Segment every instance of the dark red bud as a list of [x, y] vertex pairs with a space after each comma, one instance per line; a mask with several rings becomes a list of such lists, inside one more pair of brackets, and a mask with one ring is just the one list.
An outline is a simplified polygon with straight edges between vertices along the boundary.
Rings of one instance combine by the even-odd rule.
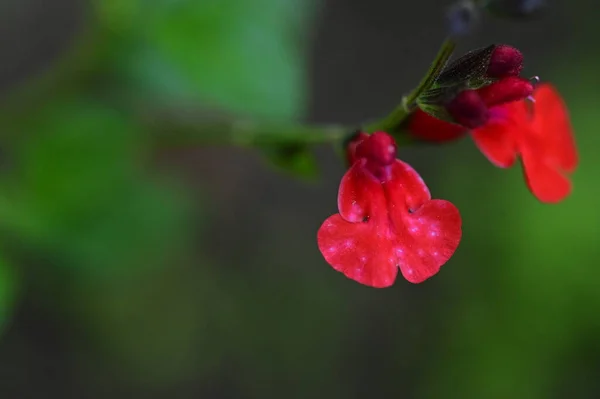
[[366, 158], [370, 164], [378, 166], [386, 166], [391, 164], [396, 159], [397, 147], [393, 138], [388, 134], [384, 132], [375, 132], [357, 146], [356, 151], [356, 156], [359, 158]]
[[355, 161], [363, 160], [365, 169], [381, 182], [389, 180], [391, 171], [389, 167], [395, 160], [397, 152], [396, 144], [393, 138], [389, 134], [382, 132], [375, 132], [357, 144], [354, 156]]
[[518, 77], [508, 77], [476, 90], [486, 106], [490, 107], [509, 102], [521, 100], [532, 95], [534, 88], [532, 82], [526, 79]]
[[510, 76], [518, 76], [523, 67], [523, 56], [521, 52], [512, 46], [506, 45], [497, 45], [491, 55], [488, 68], [486, 74], [488, 77], [495, 78], [504, 78]]
[[347, 141], [346, 148], [346, 158], [349, 167], [354, 164], [358, 158], [356, 153], [357, 147], [360, 144], [369, 137], [367, 134], [359, 131], [355, 134]]
[[476, 90], [464, 90], [458, 94], [455, 98], [446, 105], [446, 109], [456, 122], [470, 129], [474, 129], [483, 125], [487, 122], [489, 115], [486, 105]]

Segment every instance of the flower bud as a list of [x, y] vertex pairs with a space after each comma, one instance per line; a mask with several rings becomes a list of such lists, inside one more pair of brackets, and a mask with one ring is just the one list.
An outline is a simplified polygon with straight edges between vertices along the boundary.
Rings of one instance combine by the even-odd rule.
[[468, 86], [472, 82], [477, 81], [484, 77], [489, 66], [489, 62], [494, 51], [498, 45], [491, 45], [484, 48], [474, 50], [467, 53], [450, 63], [442, 72], [436, 80], [435, 87], [456, 86]]
[[397, 147], [394, 138], [390, 135], [384, 132], [376, 132], [370, 135], [360, 132], [353, 136], [346, 145], [347, 155], [349, 166], [358, 167], [362, 167], [380, 182], [384, 182], [389, 180], [391, 171], [390, 166], [395, 163], [397, 152]]
[[489, 115], [488, 108], [508, 102], [519, 100], [530, 96], [533, 91], [533, 85], [529, 80], [519, 77], [523, 63], [523, 54], [511, 45], [493, 45], [470, 52], [459, 58], [446, 67], [431, 87], [419, 95], [416, 102], [420, 109], [430, 115], [443, 121], [458, 124], [469, 129], [474, 129], [486, 123]]
[[445, 68], [435, 82], [436, 87], [454, 86], [459, 85], [475, 88], [491, 83], [494, 79], [498, 79], [510, 76], [518, 76], [522, 69], [523, 59], [522, 53], [517, 49], [511, 46], [504, 44], [495, 44], [483, 48], [471, 51], [452, 62]]
[[384, 132], [375, 132], [366, 139], [359, 143], [356, 149], [356, 158], [366, 158], [368, 162], [376, 166], [386, 166], [391, 164], [395, 160], [397, 153], [397, 147], [393, 138], [388, 134]]
[[512, 46], [502, 44], [495, 47], [491, 55], [486, 73], [487, 76], [493, 78], [502, 78], [510, 76], [518, 76], [522, 70], [523, 64], [523, 56], [521, 52]]
[[448, 112], [456, 122], [470, 129], [476, 128], [485, 124], [489, 117], [488, 108], [476, 90], [464, 90], [458, 94], [455, 98], [446, 105], [446, 108]]
[[521, 100], [528, 97], [532, 94], [534, 89], [533, 85], [529, 80], [519, 77], [511, 76], [493, 83], [490, 85], [478, 89], [477, 91], [484, 104], [488, 107], [490, 107], [513, 101]]
[[350, 166], [354, 164], [358, 158], [356, 152], [358, 145], [362, 143], [366, 139], [369, 137], [365, 132], [357, 131], [351, 136], [349, 138], [344, 144], [345, 150], [346, 155], [347, 165]]

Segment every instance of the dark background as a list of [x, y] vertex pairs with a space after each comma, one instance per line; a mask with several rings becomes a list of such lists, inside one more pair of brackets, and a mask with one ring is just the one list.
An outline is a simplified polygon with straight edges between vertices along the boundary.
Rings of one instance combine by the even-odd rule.
[[177, 144], [176, 132], [161, 131], [158, 143], [140, 115], [158, 109], [192, 109], [202, 114], [220, 108], [255, 116], [354, 125], [386, 114], [425, 72], [445, 34], [444, 11], [451, 1], [335, 0], [308, 3], [298, 0], [111, 0], [91, 2], [28, 0], [2, 0], [0, 7], [0, 365], [0, 398], [260, 398], [264, 397], [321, 398], [600, 398], [600, 329], [598, 172], [598, 96], [597, 5], [594, 1], [554, 1], [537, 20], [517, 21], [482, 16], [478, 28], [460, 43], [459, 53], [495, 42], [513, 44], [525, 53], [525, 74], [553, 82], [569, 105], [582, 158], [571, 197], [557, 205], [540, 205], [526, 189], [519, 168], [497, 170], [480, 155], [468, 138], [448, 145], [400, 148], [400, 157], [419, 170], [435, 197], [451, 200], [461, 209], [464, 237], [457, 252], [437, 276], [417, 286], [400, 279], [391, 288], [379, 290], [362, 286], [333, 271], [319, 254], [314, 237], [322, 221], [336, 210], [336, 193], [344, 165], [327, 145], [316, 150], [321, 177], [309, 183], [268, 166], [258, 151], [207, 145], [201, 125], [197, 130], [198, 143]]

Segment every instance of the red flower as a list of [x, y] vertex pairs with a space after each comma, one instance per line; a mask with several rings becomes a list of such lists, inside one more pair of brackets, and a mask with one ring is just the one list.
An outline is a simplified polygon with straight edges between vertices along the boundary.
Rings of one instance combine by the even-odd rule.
[[[578, 163], [578, 157], [567, 109], [558, 92], [549, 84], [542, 84], [537, 87], [532, 95], [533, 103], [526, 100], [510, 102], [489, 108], [490, 118], [486, 124], [471, 131], [471, 135], [476, 145], [487, 158], [495, 165], [502, 168], [511, 167], [520, 156], [526, 182], [529, 189], [541, 202], [556, 203], [568, 196], [571, 190], [571, 184], [566, 174], [574, 171]], [[438, 120], [433, 123], [434, 118], [418, 110], [408, 126], [412, 133], [426, 140], [439, 141], [459, 137], [458, 126]], [[422, 134], [431, 127], [436, 129]]]
[[419, 109], [417, 109], [410, 117], [408, 128], [410, 134], [419, 139], [432, 142], [444, 142], [449, 141], [463, 137], [469, 131], [464, 126], [444, 121], [433, 116]]
[[534, 87], [530, 81], [519, 76], [523, 66], [523, 55], [519, 50], [511, 46], [501, 44], [490, 46], [469, 52], [448, 65], [436, 79], [434, 85], [420, 94], [416, 101], [420, 108], [430, 114], [440, 119], [460, 125], [470, 129], [474, 129], [484, 125], [489, 118], [489, 108], [528, 97], [532, 94]]
[[428, 188], [416, 171], [407, 164], [395, 158], [396, 147], [392, 137], [385, 133], [379, 132], [371, 135], [360, 134], [350, 146], [348, 159], [354, 162], [342, 179], [338, 196], [339, 213], [327, 218], [318, 231], [318, 246], [326, 261], [336, 270], [362, 284], [380, 288], [392, 285], [396, 278], [399, 267], [403, 275], [409, 282], [420, 283], [436, 274], [440, 268], [455, 252], [461, 237], [461, 219], [458, 210], [452, 203], [442, 200], [432, 200]]
[[566, 107], [557, 91], [550, 84], [542, 84], [533, 93], [533, 105], [525, 101], [514, 102], [491, 110], [492, 117], [486, 125], [473, 131], [472, 136], [475, 143], [485, 156], [496, 166], [504, 168], [512, 166], [518, 156], [520, 156], [526, 182], [530, 190], [541, 202], [556, 203], [568, 196], [571, 190], [571, 182], [564, 174], [574, 172], [578, 163], [578, 156]]
[[530, 96], [533, 92], [534, 88], [531, 82], [520, 77], [510, 76], [478, 89], [474, 89], [464, 90], [458, 93], [445, 107], [448, 112], [456, 123], [470, 129], [475, 129], [485, 125], [488, 121], [490, 117], [490, 109], [508, 103], [524, 99]]

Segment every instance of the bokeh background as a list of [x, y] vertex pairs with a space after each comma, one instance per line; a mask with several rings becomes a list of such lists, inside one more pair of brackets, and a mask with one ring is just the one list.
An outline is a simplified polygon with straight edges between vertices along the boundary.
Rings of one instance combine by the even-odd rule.
[[[328, 146], [315, 149], [320, 178], [309, 182], [274, 169], [258, 150], [207, 145], [201, 118], [221, 112], [255, 118], [354, 125], [384, 115], [419, 81], [445, 35], [444, 12], [452, 1], [344, 0], [1, 0], [0, 15], [0, 398], [308, 398], [591, 399], [600, 397], [600, 226], [599, 95], [598, 6], [595, 0], [552, 0], [540, 18], [521, 22], [485, 16], [473, 34], [461, 41], [459, 52], [496, 42], [514, 44], [526, 54], [525, 74], [554, 82], [569, 104], [581, 154], [573, 195], [559, 205], [541, 205], [526, 190], [519, 168], [499, 170], [489, 164], [468, 139], [447, 145], [401, 148], [401, 156], [423, 175], [435, 197], [452, 200], [462, 211], [464, 236], [457, 253], [435, 278], [416, 286], [399, 279], [392, 288], [379, 290], [361, 286], [330, 269], [318, 252], [314, 236], [323, 219], [336, 211], [336, 192], [344, 165]], [[180, 141], [179, 118], [187, 120], [186, 139]]]

